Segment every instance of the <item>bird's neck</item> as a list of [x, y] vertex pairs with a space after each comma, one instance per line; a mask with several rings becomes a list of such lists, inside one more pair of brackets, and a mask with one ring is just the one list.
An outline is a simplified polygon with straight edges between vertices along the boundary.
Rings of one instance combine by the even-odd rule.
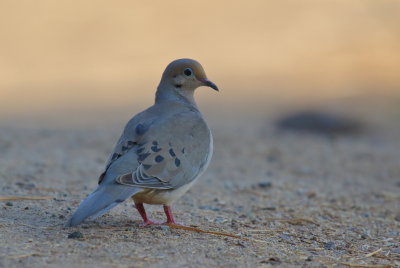
[[194, 99], [194, 90], [177, 91], [173, 86], [164, 86], [160, 84], [157, 89], [155, 101], [156, 104], [161, 103], [167, 101], [169, 101], [181, 103], [193, 106], [193, 107], [197, 108], [197, 105]]

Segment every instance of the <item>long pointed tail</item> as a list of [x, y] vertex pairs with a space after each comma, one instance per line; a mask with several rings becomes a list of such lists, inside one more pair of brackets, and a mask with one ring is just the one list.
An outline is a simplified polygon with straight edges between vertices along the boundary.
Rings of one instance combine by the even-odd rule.
[[99, 185], [98, 188], [85, 199], [81, 203], [78, 208], [68, 222], [67, 221], [66, 227], [70, 227], [78, 225], [86, 219], [90, 217], [93, 218], [99, 217], [117, 205], [121, 203], [141, 189], [119, 185]]

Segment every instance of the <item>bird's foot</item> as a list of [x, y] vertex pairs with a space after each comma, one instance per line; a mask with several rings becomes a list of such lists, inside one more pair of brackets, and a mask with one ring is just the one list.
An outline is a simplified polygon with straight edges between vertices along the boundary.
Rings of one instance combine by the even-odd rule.
[[168, 225], [179, 226], [185, 226], [183, 224], [179, 223], [174, 220], [172, 221], [168, 221], [167, 219], [167, 221], [163, 223], [163, 225], [167, 225], [168, 227]]
[[164, 223], [152, 221], [151, 220], [147, 220], [142, 223], [138, 225], [140, 226], [138, 227], [144, 227], [152, 225], [163, 225]]

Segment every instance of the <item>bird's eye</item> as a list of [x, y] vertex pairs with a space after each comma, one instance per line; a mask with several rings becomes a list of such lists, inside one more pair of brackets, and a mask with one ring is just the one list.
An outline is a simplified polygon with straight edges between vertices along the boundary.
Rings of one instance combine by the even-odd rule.
[[188, 68], [184, 70], [184, 74], [187, 76], [191, 76], [192, 74], [192, 70], [189, 68]]

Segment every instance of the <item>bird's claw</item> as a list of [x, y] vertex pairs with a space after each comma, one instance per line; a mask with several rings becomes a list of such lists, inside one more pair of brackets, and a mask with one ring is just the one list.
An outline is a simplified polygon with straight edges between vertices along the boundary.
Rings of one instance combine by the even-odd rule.
[[144, 227], [152, 225], [163, 225], [164, 223], [152, 221], [151, 220], [147, 220], [147, 221], [142, 222], [144, 223], [139, 224], [139, 227]]

